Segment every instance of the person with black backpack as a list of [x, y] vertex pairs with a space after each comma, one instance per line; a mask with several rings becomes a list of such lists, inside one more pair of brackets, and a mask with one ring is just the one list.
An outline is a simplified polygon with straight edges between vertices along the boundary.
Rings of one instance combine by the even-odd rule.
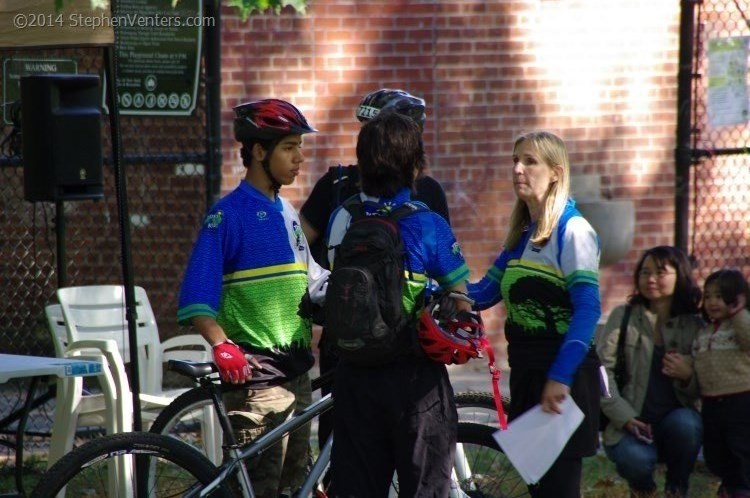
[[[336, 401], [332, 463], [334, 496], [386, 496], [395, 469], [398, 475], [400, 496], [448, 496], [456, 436], [457, 415], [446, 365], [430, 360], [421, 350], [417, 336], [417, 319], [424, 306], [424, 292], [431, 277], [444, 289], [465, 292], [469, 271], [455, 237], [445, 219], [411, 198], [417, 168], [424, 155], [420, 128], [414, 120], [395, 112], [383, 112], [363, 126], [358, 136], [357, 157], [361, 174], [362, 192], [334, 212], [326, 236], [332, 270], [326, 294], [326, 329], [341, 358], [335, 376], [333, 395]], [[470, 312], [470, 303], [455, 299], [456, 310]]]
[[[308, 198], [300, 209], [300, 216], [302, 227], [316, 261], [324, 267], [328, 267], [324, 236], [331, 214], [348, 199], [360, 192], [360, 174], [357, 164], [344, 166], [340, 165], [330, 167], [316, 183]], [[356, 109], [355, 116], [361, 123], [365, 123], [383, 111], [394, 111], [412, 118], [419, 126], [422, 131], [426, 120], [426, 100], [399, 89], [383, 88], [367, 94], [360, 102]], [[450, 224], [449, 211], [445, 193], [439, 183], [425, 172], [425, 162], [423, 159], [417, 167], [418, 171], [415, 183], [415, 192], [411, 198], [422, 202], [433, 211], [439, 214]], [[328, 339], [325, 328], [323, 328], [319, 344], [319, 365], [321, 376], [336, 368], [338, 360], [335, 349]], [[319, 416], [318, 442], [321, 448], [331, 433], [333, 410]], [[323, 395], [331, 391], [325, 385], [321, 390]]]

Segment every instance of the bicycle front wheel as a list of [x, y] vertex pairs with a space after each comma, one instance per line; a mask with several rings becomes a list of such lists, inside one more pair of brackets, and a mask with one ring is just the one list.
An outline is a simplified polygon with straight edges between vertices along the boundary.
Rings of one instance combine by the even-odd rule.
[[458, 436], [453, 474], [453, 482], [450, 497], [491, 498], [520, 498], [529, 496], [526, 484], [508, 459], [492, 436], [496, 429], [489, 426], [480, 424], [460, 423], [458, 427]]
[[[488, 392], [462, 392], [454, 394], [454, 398], [457, 410], [459, 423], [469, 423], [487, 425], [499, 430], [499, 425], [498, 416], [493, 394]], [[509, 397], [503, 395], [501, 402], [504, 409], [507, 414], [510, 401]]]
[[[43, 476], [31, 495], [40, 498], [51, 498], [57, 495], [75, 497], [109, 497], [126, 498], [165, 497], [180, 496], [196, 485], [210, 483], [218, 474], [218, 469], [196, 450], [174, 439], [144, 432], [132, 432], [112, 435], [92, 440], [70, 452], [52, 466]], [[136, 467], [139, 478], [136, 483]]]
[[[529, 498], [526, 485], [492, 436], [496, 429], [488, 425], [468, 423], [459, 423], [449, 498]], [[399, 488], [397, 476], [394, 477], [389, 494], [389, 498], [399, 497]]]

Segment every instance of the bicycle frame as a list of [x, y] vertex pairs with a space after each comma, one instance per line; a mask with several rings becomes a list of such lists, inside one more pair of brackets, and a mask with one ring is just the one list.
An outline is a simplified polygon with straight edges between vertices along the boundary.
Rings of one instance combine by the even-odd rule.
[[[250, 498], [255, 497], [244, 461], [261, 453], [271, 446], [277, 443], [286, 435], [296, 430], [333, 406], [333, 399], [331, 395], [327, 394], [298, 413], [293, 417], [247, 445], [243, 447], [238, 444], [231, 428], [228, 416], [220, 397], [220, 388], [212, 382], [206, 381], [210, 386], [211, 397], [224, 433], [230, 441], [229, 450], [230, 460], [221, 465], [219, 476], [210, 483], [187, 493], [185, 497], [205, 496], [214, 490], [223, 482], [239, 467], [239, 481], [244, 494]], [[328, 458], [322, 460], [322, 456], [329, 456], [332, 441], [330, 437], [326, 444], [327, 451], [325, 455], [321, 452], [312, 471], [306, 479], [300, 492], [300, 496], [307, 496], [302, 493], [302, 489], [309, 488], [310, 493], [318, 479], [325, 469]], [[314, 475], [315, 470], [319, 471], [319, 475]], [[203, 378], [200, 383], [205, 383]]]
[[[81, 493], [99, 496], [153, 496], [158, 493], [193, 497], [234, 492], [245, 497], [255, 497], [254, 483], [249, 480], [246, 459], [253, 458], [252, 462], [274, 450], [272, 446], [295, 430], [307, 434], [307, 425], [311, 420], [332, 407], [332, 396], [326, 396], [296, 413], [261, 437], [240, 445], [231, 429], [230, 420], [221, 398], [227, 387], [214, 382], [215, 364], [172, 361], [168, 368], [200, 383], [201, 387], [187, 393], [156, 420], [160, 427], [154, 432], [140, 432], [117, 434], [95, 439], [73, 450], [50, 468], [47, 474], [36, 486], [34, 496], [54, 497], [67, 488], [77, 495]], [[502, 491], [504, 496], [518, 496], [527, 488], [513, 471], [493, 437], [494, 429], [491, 425], [459, 422], [450, 489], [447, 496], [451, 498], [467, 498], [474, 495], [495, 496], [495, 490]], [[330, 438], [306, 476], [300, 475], [301, 484], [295, 483], [294, 498], [309, 498], [323, 492], [332, 454], [332, 442]], [[212, 428], [185, 425], [173, 432], [181, 419], [191, 423], [200, 419], [200, 413], [211, 406], [225, 432], [223, 436], [224, 462], [218, 467], [190, 442], [204, 440], [219, 444], [219, 432]], [[475, 397], [466, 392], [465, 407], [492, 410], [491, 403], [486, 402], [486, 393]], [[388, 496], [394, 497], [404, 490], [398, 481], [399, 469], [395, 469]], [[111, 470], [122, 464], [128, 464], [128, 471], [122, 475], [112, 475]], [[301, 449], [300, 457], [309, 455]]]
[[[206, 496], [215, 490], [236, 472], [238, 481], [244, 497], [255, 498], [245, 461], [260, 454], [278, 442], [284, 437], [333, 407], [333, 399], [331, 394], [327, 394], [272, 430], [248, 444], [240, 445], [237, 441], [232, 430], [227, 413], [221, 399], [222, 387], [216, 383], [207, 375], [190, 374], [179, 368], [171, 369], [192, 377], [208, 388], [211, 396], [212, 403], [217, 412], [219, 422], [229, 442], [228, 448], [229, 458], [219, 468], [219, 474], [213, 481], [204, 485], [197, 484], [183, 496], [190, 498]], [[333, 436], [330, 435], [314, 464], [301, 486], [294, 493], [295, 497], [310, 497], [329, 465], [332, 446]], [[452, 471], [454, 479], [465, 478], [472, 473], [464, 454], [462, 446], [458, 444], [456, 451], [456, 460]], [[460, 489], [451, 487], [450, 498], [462, 498], [468, 496]], [[175, 367], [179, 364], [185, 365], [185, 362], [174, 362]], [[319, 378], [312, 383], [318, 383], [324, 380]], [[174, 366], [173, 361], [169, 361], [170, 367]]]

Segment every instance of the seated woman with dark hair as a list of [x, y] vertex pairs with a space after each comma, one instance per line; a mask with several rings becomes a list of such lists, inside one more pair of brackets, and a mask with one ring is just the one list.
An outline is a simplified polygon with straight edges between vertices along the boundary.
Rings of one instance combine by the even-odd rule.
[[[610, 315], [597, 346], [597, 352], [607, 372], [612, 397], [601, 399], [601, 408], [609, 420], [602, 437], [607, 456], [615, 463], [618, 474], [627, 480], [633, 496], [642, 497], [658, 496], [653, 472], [658, 461], [666, 463], [665, 495], [671, 497], [687, 496], [690, 475], [701, 446], [703, 429], [700, 415], [695, 407], [698, 396], [698, 386], [692, 367], [691, 346], [703, 323], [697, 314], [701, 293], [691, 275], [691, 266], [685, 254], [677, 247], [659, 246], [647, 250], [638, 261], [633, 275], [634, 291], [625, 304], [614, 309]], [[626, 335], [624, 342], [627, 380], [621, 388], [616, 385], [614, 375], [619, 337], [624, 318]]]

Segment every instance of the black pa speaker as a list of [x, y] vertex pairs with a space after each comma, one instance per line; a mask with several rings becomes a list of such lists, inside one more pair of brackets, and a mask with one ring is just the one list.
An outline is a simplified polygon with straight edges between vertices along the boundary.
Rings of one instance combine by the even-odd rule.
[[24, 177], [24, 197], [28, 202], [97, 199], [103, 198], [102, 146], [101, 141], [101, 95], [98, 75], [55, 74], [21, 76], [21, 120], [23, 147]]

